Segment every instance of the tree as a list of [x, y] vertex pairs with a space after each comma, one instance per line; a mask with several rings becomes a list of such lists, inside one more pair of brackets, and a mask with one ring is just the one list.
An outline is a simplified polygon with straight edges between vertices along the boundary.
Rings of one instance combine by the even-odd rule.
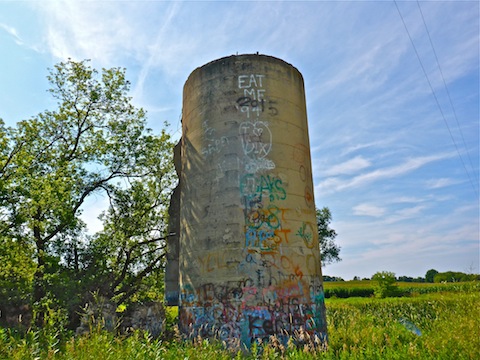
[[[159, 188], [150, 191], [147, 195], [155, 198], [149, 200], [150, 207], [158, 210], [174, 180], [172, 154], [173, 145], [165, 131], [158, 137], [147, 128], [145, 111], [134, 107], [128, 94], [130, 85], [125, 76], [125, 69], [115, 68], [102, 70], [101, 74], [89, 66], [87, 61], [76, 62], [69, 60], [56, 65], [47, 78], [51, 85], [50, 92], [58, 102], [58, 109], [53, 111], [48, 110], [30, 119], [19, 122], [15, 129], [6, 129], [0, 122], [0, 178], [1, 234], [32, 248], [36, 265], [33, 280], [33, 300], [38, 306], [45, 297], [52, 297], [52, 276], [63, 270], [80, 271], [81, 252], [93, 254], [89, 246], [79, 239], [85, 226], [79, 218], [87, 198], [103, 193], [112, 199], [111, 208], [122, 209], [122, 198], [138, 196], [142, 191], [138, 188], [151, 188], [156, 180]], [[144, 228], [145, 223], [134, 223], [140, 218], [139, 214], [125, 213], [130, 218], [131, 228], [138, 225], [137, 232], [150, 233], [154, 230]], [[125, 241], [132, 247], [132, 243], [146, 241], [140, 235]], [[106, 230], [113, 221], [113, 214], [105, 216]], [[164, 218], [158, 216], [156, 229], [163, 229], [162, 222]], [[38, 321], [42, 321], [42, 310]], [[143, 257], [146, 262], [151, 258]]]
[[334, 242], [337, 235], [336, 231], [330, 228], [330, 224], [332, 220], [332, 216], [330, 211], [328, 207], [324, 207], [321, 209], [316, 209], [316, 219], [317, 223], [322, 264], [325, 265], [332, 263], [341, 261], [339, 254], [341, 248]]
[[[170, 179], [164, 179], [169, 185], [162, 183], [162, 179], [154, 176], [140, 181], [135, 181], [126, 189], [116, 189], [110, 194], [111, 204], [102, 217], [105, 228], [94, 237], [91, 248], [93, 254], [90, 261], [87, 261], [89, 270], [96, 272], [97, 284], [99, 285], [96, 290], [103, 296], [115, 301], [118, 305], [126, 301], [134, 294], [138, 294], [146, 283], [145, 278], [164, 268], [166, 229], [167, 223], [158, 221], [165, 218], [169, 199]], [[160, 173], [164, 167], [159, 159], [156, 164], [152, 164], [152, 170], [157, 166]], [[156, 279], [157, 286], [163, 285], [163, 279]], [[151, 282], [149, 282], [147, 287], [142, 290], [148, 292]], [[99, 269], [104, 273], [98, 273]]]
[[3, 313], [0, 319], [0, 321], [6, 318], [10, 309], [21, 305], [28, 300], [31, 294], [31, 289], [35, 265], [32, 259], [32, 248], [24, 246], [13, 239], [4, 236], [0, 236], [0, 291], [0, 307]]
[[462, 272], [458, 272], [448, 271], [447, 272], [443, 272], [435, 274], [434, 278], [434, 282], [436, 283], [443, 282], [462, 282], [478, 280], [480, 277], [479, 275], [471, 274], [467, 274]]
[[396, 283], [396, 278], [394, 272], [383, 271], [375, 273], [372, 277], [372, 281], [376, 283], [374, 291], [375, 296], [379, 298], [383, 298], [391, 296], [395, 296], [398, 295], [398, 286]]
[[0, 237], [12, 237], [13, 231], [21, 221], [21, 217], [16, 206], [18, 200], [15, 193], [11, 191], [16, 173], [16, 167], [13, 163], [13, 160], [19, 151], [20, 150], [20, 146], [13, 143], [12, 139], [13, 135], [13, 130], [5, 127], [5, 123], [0, 118]]
[[438, 275], [438, 271], [434, 269], [431, 269], [427, 271], [425, 277], [425, 281], [429, 283], [433, 283], [434, 282], [434, 278], [437, 273]]

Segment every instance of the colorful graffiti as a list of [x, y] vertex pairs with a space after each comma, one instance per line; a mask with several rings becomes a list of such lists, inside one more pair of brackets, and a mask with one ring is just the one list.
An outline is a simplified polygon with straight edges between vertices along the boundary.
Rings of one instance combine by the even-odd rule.
[[304, 222], [296, 234], [297, 235], [303, 239], [306, 247], [310, 249], [311, 249], [315, 246], [314, 239], [314, 229], [313, 225], [309, 222]]
[[250, 278], [235, 282], [230, 282], [224, 285], [206, 284], [195, 290], [190, 287], [181, 288], [181, 298], [185, 310], [181, 314], [180, 324], [189, 324], [187, 330], [194, 336], [218, 336], [224, 340], [235, 338], [240, 339], [248, 346], [259, 339], [268, 341], [270, 335], [275, 335], [288, 337], [301, 329], [320, 336], [318, 330], [325, 326], [323, 314], [323, 289], [318, 280], [296, 282], [288, 280], [280, 286], [257, 287], [254, 280]]
[[273, 175], [265, 175], [245, 174], [240, 181], [240, 191], [243, 196], [248, 196], [250, 200], [256, 199], [260, 202], [264, 201], [264, 196], [268, 198], [270, 201], [279, 200], [286, 200], [286, 191], [281, 179]]
[[262, 175], [248, 174], [243, 176], [240, 182], [240, 192], [243, 199], [244, 206], [245, 228], [245, 247], [251, 250], [254, 249], [263, 253], [277, 251], [281, 243], [288, 243], [288, 233], [291, 231], [282, 227], [282, 221], [285, 221], [285, 213], [287, 209], [278, 207], [274, 202], [285, 200], [287, 196], [281, 179], [272, 175]]

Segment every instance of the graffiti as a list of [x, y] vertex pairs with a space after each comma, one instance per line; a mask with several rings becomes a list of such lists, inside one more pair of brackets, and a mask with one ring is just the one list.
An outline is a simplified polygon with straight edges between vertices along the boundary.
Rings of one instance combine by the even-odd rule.
[[238, 99], [237, 100], [237, 109], [239, 109], [242, 113], [246, 113], [248, 119], [249, 118], [251, 113], [256, 113], [257, 118], [264, 110], [264, 103], [263, 98], [260, 102], [256, 100], [253, 100], [249, 97], [242, 97]]
[[260, 248], [262, 250], [275, 250], [278, 246], [272, 241], [268, 241], [273, 239], [275, 235], [274, 230], [260, 230], [256, 231], [255, 229], [248, 229], [245, 236], [246, 238], [246, 244], [245, 244], [247, 248], [252, 247]]
[[250, 113], [256, 113], [257, 117], [264, 111], [264, 99], [265, 89], [259, 89], [263, 87], [263, 79], [266, 75], [256, 75], [253, 74], [249, 75], [238, 75], [238, 87], [244, 91], [244, 96], [237, 99], [237, 107], [242, 113], [246, 113], [248, 119], [250, 117]]
[[288, 242], [288, 230], [281, 229], [281, 220], [283, 216], [284, 208], [283, 210], [274, 205], [270, 205], [265, 210], [264, 208], [250, 209], [245, 215], [245, 247], [250, 250], [254, 250], [262, 253], [275, 252], [279, 250], [279, 247], [282, 242]]
[[[240, 326], [233, 322], [229, 322], [231, 323], [224, 324], [220, 327], [219, 334], [219, 339], [223, 341], [227, 341], [233, 339], [240, 339], [241, 337], [241, 330]], [[233, 341], [231, 345], [234, 345]]]
[[199, 266], [203, 273], [208, 273], [216, 270], [223, 269], [233, 269], [237, 267], [240, 262], [227, 253], [223, 251], [218, 251], [216, 252], [211, 252], [197, 257]]
[[304, 222], [300, 228], [297, 232], [296, 235], [302, 238], [307, 248], [312, 249], [314, 246], [314, 229], [313, 225], [309, 222]]
[[226, 146], [230, 143], [227, 137], [224, 136], [219, 139], [206, 139], [206, 143], [202, 150], [203, 155], [207, 156], [215, 153], [219, 153], [221, 151], [222, 147]]
[[258, 117], [261, 113], [265, 113], [267, 109], [267, 114], [271, 116], [275, 116], [279, 114], [278, 109], [276, 106], [277, 102], [269, 99], [267, 100], [263, 98], [265, 90], [257, 90], [256, 94], [254, 90], [250, 90], [252, 91], [245, 90], [244, 93], [245, 96], [238, 98], [236, 102], [236, 108], [247, 115], [247, 118], [249, 118], [251, 113], [255, 113]]
[[294, 161], [300, 164], [306, 164], [309, 159], [309, 151], [308, 147], [303, 144], [296, 144], [293, 150], [292, 157]]
[[240, 124], [239, 131], [241, 138], [242, 145], [245, 155], [254, 159], [266, 157], [269, 153], [272, 147], [272, 135], [267, 123], [262, 121], [257, 121], [253, 122], [244, 122]]
[[[288, 234], [290, 230], [282, 228], [281, 224], [285, 219], [285, 213], [287, 209], [281, 208], [271, 203], [278, 200], [285, 200], [287, 195], [281, 179], [272, 175], [263, 175], [247, 174], [241, 178], [240, 185], [240, 191], [243, 197], [244, 203], [245, 229], [245, 247], [250, 251], [256, 251], [263, 254], [279, 251], [280, 243], [288, 243]], [[270, 205], [264, 207], [264, 200], [269, 200]]]
[[275, 163], [272, 161], [268, 159], [263, 158], [261, 159], [256, 159], [254, 160], [250, 159], [246, 159], [245, 170], [250, 173], [255, 173], [264, 170], [271, 170], [275, 168]]
[[285, 190], [282, 185], [282, 180], [273, 176], [272, 177], [269, 175], [265, 176], [261, 175], [259, 183], [257, 186], [257, 193], [268, 193], [270, 201], [279, 200], [286, 200], [286, 194]]
[[267, 109], [270, 116], [275, 116], [278, 114], [278, 110], [276, 106], [276, 101], [264, 98], [266, 90], [262, 88], [265, 75], [252, 74], [250, 75], [242, 75], [238, 76], [238, 85], [239, 89], [243, 89], [243, 96], [237, 99], [236, 106], [241, 112], [246, 114], [248, 119], [250, 118], [250, 114], [255, 113], [258, 118]]
[[246, 316], [248, 319], [248, 325], [250, 341], [253, 342], [252, 340], [259, 338], [264, 338], [274, 334], [272, 314], [266, 309], [258, 308], [260, 309], [255, 309], [246, 311]]
[[187, 285], [182, 286], [179, 299], [180, 299], [180, 303], [187, 306], [192, 305], [199, 300], [196, 297], [194, 288], [189, 284], [185, 284]]
[[239, 75], [238, 78], [238, 87], [241, 88], [263, 87], [263, 83], [262, 82], [265, 75], [252, 74], [250, 75]]
[[[180, 325], [184, 328], [188, 328], [188, 333], [192, 336], [219, 336], [222, 340], [229, 341], [233, 338], [239, 339], [247, 346], [260, 339], [265, 339], [274, 334], [285, 334], [287, 341], [288, 335], [302, 328], [312, 335], [317, 334], [325, 325], [323, 317], [324, 297], [320, 279], [316, 277], [307, 281], [287, 279], [278, 285], [266, 286], [261, 290], [255, 285], [255, 281], [249, 278], [239, 281], [230, 281], [223, 285], [205, 284], [199, 288], [193, 296], [196, 300], [187, 306], [182, 306], [180, 314]], [[182, 288], [182, 293], [189, 289]]]
[[305, 187], [304, 193], [304, 197], [306, 205], [310, 208], [314, 208], [314, 197], [313, 192], [311, 188], [308, 184], [311, 183], [311, 170], [309, 165], [308, 165], [310, 157], [308, 147], [302, 144], [296, 144], [293, 150], [292, 157], [294, 161], [300, 164], [298, 172], [301, 181], [307, 184]]
[[263, 93], [266, 90], [259, 90], [257, 91], [262, 91], [262, 93], [255, 95], [255, 93], [248, 95], [252, 95], [254, 97], [245, 96], [238, 98], [236, 102], [239, 107], [250, 106], [253, 108], [261, 107], [261, 111], [264, 112], [265, 105], [265, 101], [263, 98]]
[[204, 120], [202, 126], [204, 133], [204, 145], [202, 149], [202, 154], [206, 156], [220, 152], [222, 148], [229, 145], [229, 141], [227, 137], [223, 136], [219, 137], [216, 134], [216, 130], [209, 126], [208, 120]]
[[[245, 217], [246, 223], [247, 228], [251, 228], [255, 229], [264, 228], [271, 229], [280, 230], [281, 223], [281, 219], [284, 219], [284, 214], [287, 209], [280, 208], [275, 205], [269, 205], [265, 210], [260, 203], [258, 208], [254, 208], [246, 209]], [[251, 206], [252, 202], [249, 203]]]
[[307, 206], [309, 207], [313, 207], [314, 203], [314, 200], [313, 193], [310, 187], [307, 185], [305, 188], [304, 198]]
[[284, 243], [288, 243], [288, 234], [291, 231], [287, 229], [267, 230], [256, 230], [251, 228], [246, 230], [245, 235], [245, 245], [248, 251], [253, 252], [257, 252], [263, 255], [279, 251], [280, 244]]
[[263, 112], [267, 109], [269, 114], [275, 116], [278, 112], [275, 101], [265, 99], [265, 95], [266, 90], [262, 88], [265, 75], [253, 74], [247, 75], [238, 75], [238, 88], [243, 90], [243, 96], [237, 99], [235, 106], [240, 112], [245, 114], [248, 120], [251, 114], [256, 114], [256, 120], [243, 122], [239, 126], [239, 132], [243, 150], [245, 155], [245, 168], [248, 173], [256, 173], [263, 170], [271, 170], [275, 168], [275, 163], [265, 157], [270, 153], [272, 146], [272, 135], [267, 122], [258, 119]]
[[300, 179], [304, 182], [306, 181], [307, 177], [307, 173], [304, 165], [300, 165], [299, 172]]
[[240, 190], [242, 195], [247, 196], [250, 200], [254, 199], [258, 199], [259, 202], [262, 202], [265, 195], [270, 201], [279, 200], [286, 200], [286, 192], [283, 186], [283, 181], [275, 176], [265, 175], [257, 176], [253, 174], [246, 174], [241, 178], [240, 183]]
[[234, 235], [234, 233], [230, 228], [226, 228], [222, 237], [222, 242], [225, 244], [238, 244], [239, 242]]
[[[308, 270], [306, 272], [303, 266], [306, 260], [309, 261], [309, 258], [301, 255], [291, 258], [278, 252], [267, 252], [261, 253], [255, 250], [247, 249], [248, 253], [246, 254], [245, 259], [238, 267], [240, 273], [250, 274], [253, 268], [255, 270], [255, 285], [264, 290], [273, 285], [278, 286], [287, 282], [298, 282], [310, 277]], [[243, 271], [244, 266], [248, 266], [248, 268]], [[280, 292], [279, 297], [285, 295]]]
[[277, 231], [281, 231], [280, 226], [279, 209], [275, 206], [271, 206], [266, 209], [258, 209], [250, 211], [245, 218], [245, 246], [249, 249], [256, 249], [261, 252], [274, 251], [278, 250], [279, 245], [282, 241], [281, 237], [277, 235]]
[[310, 282], [309, 289], [310, 293], [310, 297], [314, 302], [318, 304], [323, 302], [325, 298], [324, 296], [324, 292], [323, 287], [318, 277], [314, 277]]

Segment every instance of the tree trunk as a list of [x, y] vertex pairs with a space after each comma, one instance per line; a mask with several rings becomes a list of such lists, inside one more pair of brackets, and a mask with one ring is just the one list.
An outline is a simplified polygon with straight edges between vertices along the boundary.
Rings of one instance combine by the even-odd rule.
[[[41, 231], [39, 225], [34, 225], [33, 231], [34, 235], [34, 239], [36, 247], [37, 267], [34, 276], [33, 296], [33, 300], [34, 308], [36, 308], [35, 324], [40, 327], [44, 325], [45, 315], [44, 310], [42, 306], [42, 300], [46, 297], [46, 292], [44, 279], [45, 263], [45, 242], [41, 235]], [[37, 216], [40, 217], [40, 211], [37, 211]], [[35, 220], [39, 220], [38, 218]]]

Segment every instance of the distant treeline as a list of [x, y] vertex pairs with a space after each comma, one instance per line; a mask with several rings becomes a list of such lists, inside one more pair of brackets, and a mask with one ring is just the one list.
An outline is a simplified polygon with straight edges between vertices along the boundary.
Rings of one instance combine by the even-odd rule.
[[[428, 271], [425, 277], [417, 277], [415, 278], [407, 276], [400, 276], [395, 278], [399, 282], [426, 283], [424, 282], [431, 283], [454, 282], [464, 282], [469, 281], [480, 280], [480, 274], [468, 274], [461, 272], [455, 272], [451, 271], [443, 272], [438, 272], [433, 269]], [[340, 277], [324, 275], [322, 280], [325, 282], [339, 282], [346, 281]], [[362, 278], [355, 276], [352, 281], [365, 281], [372, 280], [369, 278]]]
[[[466, 281], [462, 282], [435, 283], [437, 284], [423, 282], [423, 283], [414, 282], [410, 283], [406, 282], [400, 282], [394, 285], [393, 291], [387, 296], [392, 297], [406, 297], [423, 294], [442, 292], [459, 292], [470, 291], [471, 287], [476, 288], [480, 286], [478, 282], [474, 281]], [[348, 281], [326, 282], [324, 285], [324, 290], [325, 298], [339, 298], [362, 297], [374, 297], [379, 286], [377, 282], [373, 280], [365, 280], [361, 281]]]
[[478, 274], [466, 274], [461, 272], [457, 272], [447, 271], [449, 272], [437, 273], [434, 277], [434, 282], [436, 283], [447, 282], [462, 282], [469, 281], [480, 280], [480, 275]]

